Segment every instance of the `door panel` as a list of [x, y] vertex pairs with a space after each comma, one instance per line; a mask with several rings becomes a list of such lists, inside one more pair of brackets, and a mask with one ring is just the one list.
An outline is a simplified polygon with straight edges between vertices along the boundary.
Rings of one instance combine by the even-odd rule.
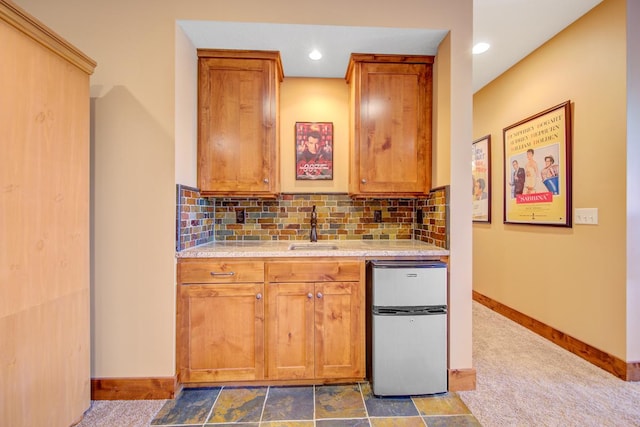
[[315, 344], [316, 350], [315, 373], [317, 378], [347, 378], [360, 377], [364, 375], [364, 319], [362, 315], [362, 308], [361, 287], [359, 282], [327, 282], [325, 283], [316, 283], [315, 288], [316, 293], [315, 310]]
[[313, 334], [314, 310], [313, 283], [270, 283], [268, 290], [268, 324], [267, 341], [268, 349], [267, 374], [269, 379], [301, 379], [314, 377], [314, 347]]

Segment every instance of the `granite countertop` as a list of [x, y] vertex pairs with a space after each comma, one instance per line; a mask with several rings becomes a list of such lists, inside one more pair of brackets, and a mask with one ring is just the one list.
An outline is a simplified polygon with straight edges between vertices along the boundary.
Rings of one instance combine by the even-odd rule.
[[441, 256], [450, 255], [448, 250], [416, 240], [326, 240], [312, 243], [308, 241], [295, 240], [297, 241], [232, 241], [212, 242], [177, 252], [176, 257], [181, 258], [255, 257], [363, 257], [367, 258], [378, 257], [418, 257]]

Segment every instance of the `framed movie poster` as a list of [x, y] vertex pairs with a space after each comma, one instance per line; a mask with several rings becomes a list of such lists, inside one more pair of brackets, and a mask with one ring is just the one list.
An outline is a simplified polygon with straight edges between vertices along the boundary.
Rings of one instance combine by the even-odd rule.
[[477, 140], [472, 143], [472, 201], [473, 205], [472, 218], [474, 222], [482, 222], [491, 223], [491, 195], [490, 166], [491, 160], [490, 155], [491, 137], [488, 135]]
[[296, 122], [295, 127], [296, 163], [296, 180], [333, 180], [333, 124], [330, 122]]
[[571, 114], [570, 100], [503, 129], [504, 144], [504, 223], [562, 226], [571, 227]]

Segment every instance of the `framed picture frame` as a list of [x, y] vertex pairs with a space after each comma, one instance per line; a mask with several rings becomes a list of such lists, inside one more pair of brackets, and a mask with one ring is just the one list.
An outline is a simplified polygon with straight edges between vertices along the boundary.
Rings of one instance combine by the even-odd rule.
[[296, 173], [296, 180], [333, 180], [333, 123], [329, 122], [295, 122]]
[[572, 194], [571, 190], [572, 166], [571, 103], [566, 101], [503, 129], [504, 147], [504, 223], [572, 227]]
[[474, 222], [480, 222], [491, 223], [491, 136], [487, 135], [472, 142], [472, 201], [473, 205], [472, 218]]

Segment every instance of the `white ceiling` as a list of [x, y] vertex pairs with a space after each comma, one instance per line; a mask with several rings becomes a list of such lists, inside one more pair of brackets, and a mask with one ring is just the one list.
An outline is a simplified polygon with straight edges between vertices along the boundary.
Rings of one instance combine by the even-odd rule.
[[[444, 30], [359, 27], [203, 21], [179, 21], [180, 25], [197, 48], [280, 50], [285, 76], [291, 77], [311, 77], [344, 78], [349, 57], [352, 52], [363, 53], [386, 53], [435, 55], [439, 44], [446, 35]], [[477, 91], [591, 9], [603, 0], [474, 0], [474, 43], [483, 41], [491, 44], [491, 50], [473, 57], [473, 91]], [[313, 49], [319, 49], [324, 55], [321, 61], [311, 61], [307, 54]]]
[[[333, 26], [228, 22], [195, 21], [179, 21], [180, 25], [197, 48], [251, 49], [280, 51], [285, 77], [306, 77], [345, 78], [350, 53], [397, 53], [435, 55], [439, 44], [448, 32], [442, 30]], [[309, 60], [308, 54], [313, 49], [317, 49], [323, 53], [322, 61]]]
[[474, 43], [485, 42], [491, 44], [491, 49], [485, 53], [473, 56], [473, 88], [475, 92], [494, 79], [568, 26], [601, 2], [603, 0], [474, 0], [474, 29], [473, 33]]

